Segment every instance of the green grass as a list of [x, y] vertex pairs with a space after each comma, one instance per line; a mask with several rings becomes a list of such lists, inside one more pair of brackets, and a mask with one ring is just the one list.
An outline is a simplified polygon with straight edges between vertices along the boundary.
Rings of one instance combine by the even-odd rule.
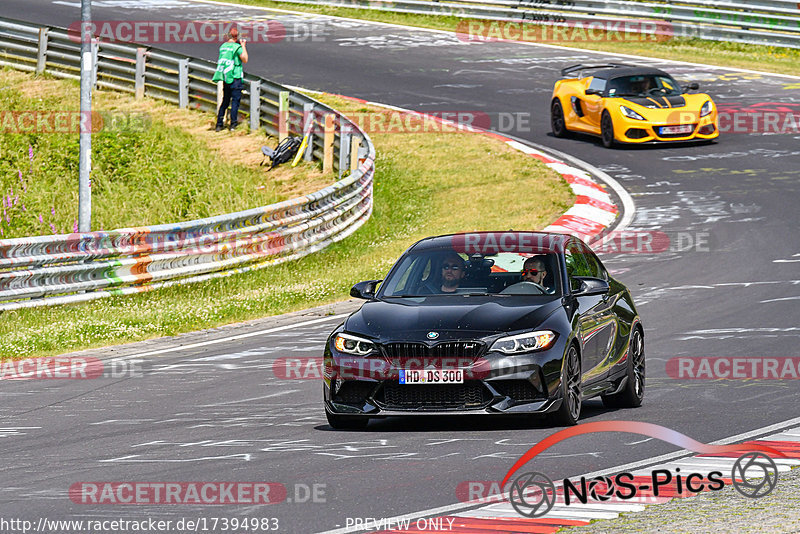
[[[242, 165], [233, 159], [251, 152], [258, 162], [264, 137], [242, 132], [216, 134], [210, 130], [213, 116], [149, 100], [139, 101], [123, 94], [95, 91], [93, 108], [106, 118], [103, 129], [92, 135], [92, 229], [106, 229], [176, 222], [232, 212], [272, 203], [287, 198], [278, 175], [268, 175], [257, 165]], [[78, 108], [78, 82], [48, 79], [0, 69], [0, 108], [5, 113], [0, 148], [0, 191], [4, 199], [0, 237], [5, 238], [73, 232], [77, 217], [79, 136], [75, 133], [15, 133], [10, 113], [32, 111], [44, 115]], [[301, 183], [321, 175], [313, 164], [302, 166], [293, 179]], [[214, 146], [220, 144], [231, 154], [220, 153]]]
[[[426, 236], [461, 231], [500, 229], [539, 229], [550, 223], [572, 204], [574, 198], [566, 182], [535, 159], [525, 156], [499, 141], [476, 134], [434, 133], [399, 134], [389, 133], [372, 135], [378, 153], [374, 186], [374, 212], [370, 220], [351, 237], [303, 259], [254, 272], [196, 284], [125, 297], [114, 297], [89, 303], [6, 312], [0, 316], [0, 359], [51, 355], [87, 348], [174, 334], [301, 309], [345, 299], [353, 283], [367, 279], [382, 278], [403, 250], [415, 241]], [[325, 95], [322, 100], [345, 113], [362, 112], [370, 108]]]
[[[562, 40], [547, 42], [550, 44], [615, 53], [621, 53], [674, 60], [697, 62], [725, 67], [740, 68], [787, 74], [800, 75], [800, 49], [701, 40], [697, 39], [676, 38], [658, 42], [593, 42], [569, 40]], [[423, 15], [354, 8], [314, 6], [269, 0], [222, 0], [231, 3], [251, 5], [391, 23], [435, 29], [454, 32], [465, 19], [452, 16]]]

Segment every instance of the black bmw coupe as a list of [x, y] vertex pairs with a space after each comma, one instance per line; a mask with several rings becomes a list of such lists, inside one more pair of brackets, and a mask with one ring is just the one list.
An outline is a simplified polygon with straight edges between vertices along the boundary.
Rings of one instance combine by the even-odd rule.
[[482, 232], [425, 238], [411, 246], [394, 265], [385, 280], [364, 281], [353, 286], [351, 295], [368, 301], [331, 333], [324, 351], [324, 405], [329, 424], [334, 428], [363, 428], [372, 417], [421, 414], [547, 414], [556, 425], [574, 425], [579, 420], [582, 401], [599, 395], [608, 407], [638, 407], [642, 402], [645, 383], [644, 331], [628, 288], [612, 278], [592, 250], [576, 237], [559, 234], [520, 232]]

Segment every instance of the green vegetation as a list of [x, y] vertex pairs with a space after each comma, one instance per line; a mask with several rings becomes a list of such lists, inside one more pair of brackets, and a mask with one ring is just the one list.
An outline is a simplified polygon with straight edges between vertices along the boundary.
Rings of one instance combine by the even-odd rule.
[[[306, 308], [347, 298], [351, 286], [360, 280], [381, 278], [404, 249], [418, 239], [431, 235], [462, 231], [500, 229], [539, 229], [550, 223], [572, 204], [574, 198], [567, 184], [559, 176], [534, 159], [514, 150], [500, 141], [480, 135], [464, 133], [387, 133], [371, 135], [378, 153], [374, 187], [374, 212], [370, 220], [349, 238], [307, 258], [254, 272], [181, 287], [175, 287], [129, 297], [114, 297], [90, 303], [7, 312], [0, 317], [0, 356], [17, 358], [58, 354], [81, 349], [174, 334]], [[373, 110], [364, 106], [325, 95], [320, 99], [347, 114]], [[413, 157], [424, 152], [430, 157]]]
[[[647, 56], [673, 60], [696, 62], [727, 67], [757, 70], [788, 74], [800, 75], [800, 49], [701, 40], [697, 39], [675, 38], [659, 42], [643, 41], [620, 42], [616, 41], [564, 40], [548, 41], [549, 44], [617, 53]], [[270, 0], [222, 0], [227, 2], [290, 10], [398, 24], [455, 32], [467, 19], [450, 16], [422, 15], [365, 9], [306, 5]]]
[[[102, 110], [93, 118], [92, 165], [93, 228], [105, 230], [195, 219], [270, 204], [296, 194], [297, 186], [307, 193], [330, 183], [313, 164], [303, 165], [296, 174], [285, 171], [267, 174], [257, 165], [261, 159], [260, 146], [265, 143], [264, 135], [240, 133], [214, 133], [212, 115], [185, 110], [150, 100], [137, 101], [128, 95], [97, 90], [94, 94], [94, 110]], [[32, 76], [8, 70], [0, 70], [0, 108], [2, 112], [0, 156], [0, 192], [4, 198], [0, 237], [5, 238], [73, 232], [77, 221], [77, 198], [79, 137], [76, 128], [62, 127], [81, 117], [77, 114], [79, 88], [77, 83]], [[35, 124], [31, 131], [17, 132]]]

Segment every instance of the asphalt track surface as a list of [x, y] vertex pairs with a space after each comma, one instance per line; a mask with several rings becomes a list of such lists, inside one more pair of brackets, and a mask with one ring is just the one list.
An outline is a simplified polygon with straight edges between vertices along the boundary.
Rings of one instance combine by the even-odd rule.
[[[713, 145], [607, 150], [591, 138], [555, 139], [549, 134], [548, 107], [552, 84], [565, 64], [618, 58], [571, 50], [504, 43], [466, 44], [449, 35], [358, 22], [324, 19], [324, 35], [315, 39], [290, 39], [274, 44], [250, 44], [247, 71], [290, 84], [363, 98], [422, 111], [483, 111], [493, 116], [495, 129], [580, 157], [616, 178], [633, 196], [637, 211], [630, 229], [665, 232], [673, 241], [673, 249], [659, 254], [606, 254], [602, 258], [615, 276], [632, 288], [645, 326], [648, 364], [647, 398], [639, 410], [609, 411], [597, 401], [585, 402], [583, 421], [636, 420], [662, 424], [706, 443], [798, 416], [798, 380], [674, 380], [665, 373], [667, 359], [678, 356], [798, 357], [800, 218], [800, 135], [729, 134]], [[344, 526], [348, 517], [385, 517], [457, 503], [456, 488], [463, 480], [499, 480], [522, 452], [554, 431], [547, 427], [481, 419], [395, 419], [373, 422], [365, 432], [333, 432], [324, 421], [319, 380], [282, 380], [271, 371], [275, 357], [317, 355], [336, 318], [318, 324], [150, 356], [153, 365], [143, 378], [120, 380], [4, 382], [0, 385], [3, 465], [0, 469], [0, 516], [59, 519], [221, 517], [278, 517], [281, 532], [308, 533]], [[266, 507], [171, 505], [142, 507], [74, 504], [66, 497], [69, 486], [78, 481], [207, 481], [277, 481], [287, 486], [325, 484], [325, 503], [284, 502]], [[569, 439], [546, 453], [537, 466], [554, 480], [675, 451], [672, 445], [631, 435], [610, 433]], [[658, 61], [639, 60], [669, 69], [679, 80], [695, 80], [721, 104], [750, 105], [768, 101], [800, 106], [800, 80]], [[270, 17], [265, 10], [179, 1], [164, 2], [94, 1], [94, 20], [246, 19]], [[79, 1], [3, 0], [0, 16], [65, 26], [79, 18]], [[158, 46], [216, 60], [216, 44], [163, 44]], [[531, 113], [528, 127], [503, 128], [499, 113]], [[314, 17], [278, 16], [287, 25], [304, 24]], [[411, 157], [436, 157], [423, 148]]]

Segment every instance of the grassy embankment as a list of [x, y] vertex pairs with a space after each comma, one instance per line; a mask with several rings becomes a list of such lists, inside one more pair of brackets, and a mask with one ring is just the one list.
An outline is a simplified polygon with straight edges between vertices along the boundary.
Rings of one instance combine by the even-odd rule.
[[[572, 204], [572, 194], [567, 184], [545, 166], [496, 140], [471, 133], [376, 133], [372, 137], [378, 152], [373, 216], [359, 231], [345, 240], [307, 258], [252, 273], [132, 296], [111, 298], [89, 303], [6, 312], [0, 315], [0, 358], [41, 356], [180, 333], [309, 307], [347, 298], [352, 283], [382, 276], [406, 246], [425, 236], [460, 231], [515, 228], [536, 229], [546, 226]], [[188, 111], [180, 111], [153, 102], [147, 104], [153, 123], [143, 133], [119, 132], [95, 136], [94, 226], [113, 227], [179, 220], [259, 205], [325, 182], [314, 168], [305, 169], [299, 177], [268, 173], [246, 164], [238, 165], [212, 147], [221, 139], [263, 145], [264, 136], [208, 132], [210, 116]], [[77, 136], [41, 135], [35, 138], [4, 134], [1, 190], [19, 186], [18, 169], [27, 181], [27, 210], [45, 214], [44, 223], [29, 222], [34, 233], [47, 233], [51, 206], [55, 208], [54, 222], [59, 232], [71, 227], [75, 216], [77, 172]], [[3, 105], [7, 109], [30, 109], [42, 97], [41, 109], [59, 105], [49, 97], [72, 95], [77, 90], [75, 84], [45, 80], [48, 88], [32, 96], [17, 74], [3, 73]], [[365, 106], [325, 95], [320, 99], [346, 113], [365, 112]], [[97, 109], [115, 103], [123, 109], [141, 104], [119, 95], [106, 95], [107, 103], [98, 94]], [[34, 146], [32, 170], [28, 157], [28, 145]], [[183, 199], [192, 199], [188, 209], [181, 208]], [[237, 156], [251, 153], [242, 149]]]
[[[295, 196], [299, 191], [310, 192], [330, 183], [331, 177], [324, 177], [316, 165], [305, 164], [292, 171], [282, 168], [267, 175], [260, 166], [262, 144], [275, 144], [256, 133], [248, 135], [246, 126], [234, 133], [213, 131], [213, 116], [183, 109], [148, 99], [137, 101], [128, 95], [106, 91], [94, 91], [93, 108], [103, 120], [93, 119], [93, 125], [100, 130], [92, 136], [92, 229], [110, 229], [195, 219], [264, 205]], [[56, 112], [78, 110], [78, 83], [28, 75], [8, 70], [0, 70], [0, 109], [4, 111], [0, 152], [0, 188], [4, 201], [0, 232], [3, 238], [72, 232], [77, 219], [78, 135], [67, 133], [59, 126], [70, 121], [48, 120]], [[33, 124], [21, 118], [14, 120], [14, 112], [37, 112], [41, 131], [50, 126], [57, 133], [15, 133], [15, 126]]]
[[[594, 50], [700, 63], [729, 67], [773, 72], [787, 74], [800, 75], [800, 49], [679, 38], [659, 40], [604, 41], [600, 39], [594, 40], [579, 32], [569, 34], [567, 39], [548, 40], [547, 44]], [[453, 32], [469, 19], [447, 16], [422, 15], [353, 8], [301, 5], [271, 0], [222, 0], [227, 2], [345, 17], [428, 28]]]

